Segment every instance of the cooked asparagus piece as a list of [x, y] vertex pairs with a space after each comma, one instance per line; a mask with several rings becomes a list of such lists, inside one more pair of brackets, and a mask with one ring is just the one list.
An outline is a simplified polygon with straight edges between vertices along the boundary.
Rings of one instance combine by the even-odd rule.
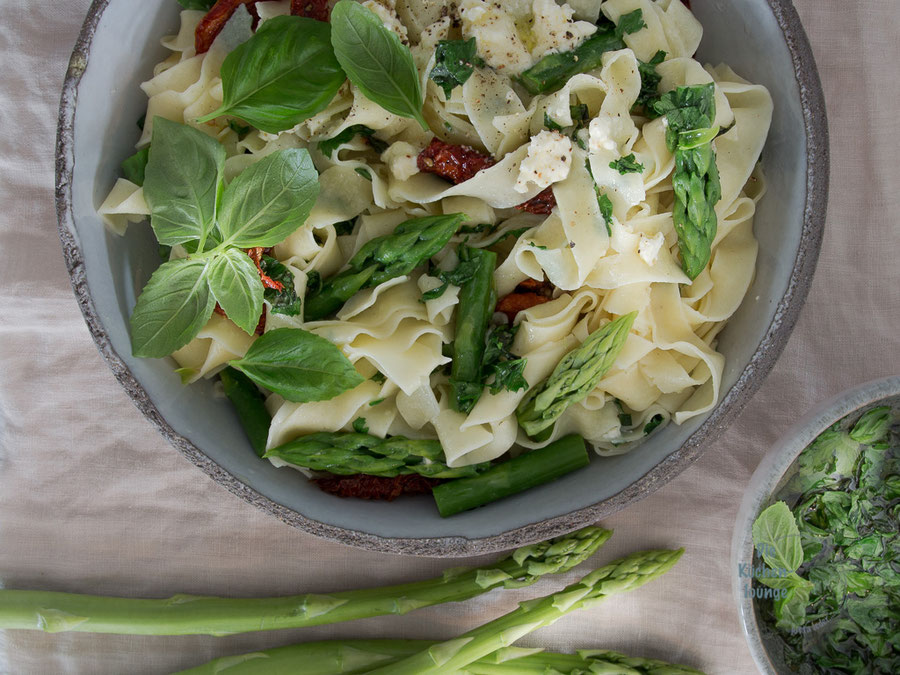
[[[369, 669], [387, 665], [426, 649], [436, 643], [426, 640], [400, 640], [372, 639], [368, 640], [334, 640], [293, 645], [239, 655], [223, 657], [194, 668], [183, 671], [176, 675], [297, 675], [343, 675], [365, 672]], [[546, 675], [551, 672], [560, 675], [580, 675], [584, 673], [599, 673], [609, 675], [703, 675], [702, 671], [653, 659], [626, 656], [620, 653], [606, 650], [580, 650], [575, 654], [552, 653], [537, 649], [509, 647], [501, 649], [457, 671], [456, 675]]]
[[219, 374], [226, 395], [233, 405], [253, 448], [260, 457], [265, 453], [269, 429], [271, 422], [271, 416], [265, 406], [265, 398], [256, 385], [243, 373], [232, 367], [227, 367]]
[[475, 406], [483, 391], [482, 364], [486, 342], [486, 334], [496, 301], [493, 283], [493, 276], [496, 265], [497, 254], [489, 250], [473, 248], [463, 245], [459, 249], [460, 263], [477, 262], [477, 268], [471, 278], [462, 284], [459, 294], [450, 381], [452, 393], [451, 404], [456, 411], [467, 413]]
[[411, 219], [398, 225], [393, 233], [370, 240], [350, 259], [345, 270], [326, 281], [321, 288], [307, 295], [303, 318], [307, 321], [319, 320], [334, 313], [359, 290], [376, 286], [390, 279], [407, 274], [442, 249], [466, 218], [465, 214], [450, 214]]
[[277, 457], [291, 464], [318, 471], [324, 471], [339, 475], [363, 474], [386, 477], [417, 473], [428, 478], [447, 479], [474, 476], [490, 467], [489, 462], [456, 468], [448, 467], [439, 441], [427, 439], [410, 439], [400, 436], [381, 438], [366, 433], [317, 432], [281, 445], [266, 452], [265, 457]]
[[565, 355], [548, 378], [531, 390], [518, 406], [517, 413], [519, 424], [529, 436], [539, 441], [549, 439], [554, 424], [568, 406], [584, 399], [591, 392], [614, 363], [624, 345], [637, 314], [633, 312], [613, 321], [590, 334], [580, 346]]
[[401, 615], [426, 606], [469, 599], [497, 587], [516, 587], [531, 584], [544, 574], [563, 573], [590, 557], [610, 536], [611, 532], [598, 527], [588, 527], [564, 537], [520, 548], [499, 562], [477, 568], [449, 570], [441, 577], [423, 581], [380, 588], [268, 598], [242, 599], [181, 595], [163, 599], [138, 599], [85, 595], [56, 592], [0, 589], [0, 629], [27, 629], [54, 632], [68, 631], [152, 635], [176, 635], [197, 634], [222, 635], [329, 624], [361, 618], [393, 614]]
[[554, 480], [566, 474], [589, 465], [589, 459], [583, 437], [571, 435], [562, 438], [542, 448], [529, 451], [495, 466], [475, 476], [452, 481], [436, 486], [432, 492], [439, 511], [442, 517], [447, 517], [491, 502]]
[[636, 589], [668, 571], [682, 555], [684, 549], [674, 550], [652, 550], [633, 554], [598, 569], [558, 593], [520, 603], [519, 607], [508, 614], [465, 633], [458, 638], [433, 645], [401, 661], [366, 671], [372, 675], [435, 675], [455, 672], [490, 654], [510, 645], [517, 640], [539, 628], [551, 625], [570, 611], [594, 605], [611, 595]]

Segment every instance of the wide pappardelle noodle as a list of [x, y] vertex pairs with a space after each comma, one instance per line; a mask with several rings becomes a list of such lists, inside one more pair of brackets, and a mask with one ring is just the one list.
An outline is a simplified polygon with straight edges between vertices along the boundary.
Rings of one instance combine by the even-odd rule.
[[[344, 81], [324, 107], [280, 132], [261, 131], [238, 114], [208, 117], [223, 107], [223, 61], [250, 37], [256, 21], [242, 4], [206, 53], [196, 54], [194, 36], [205, 11], [182, 10], [180, 31], [161, 42], [171, 52], [142, 86], [149, 100], [138, 150], [155, 142], [154, 121], [163, 118], [202, 132], [221, 146], [221, 174], [228, 185], [219, 207], [219, 223], [235, 216], [233, 181], [279, 151], [305, 149], [317, 174], [318, 191], [305, 222], [294, 222], [288, 236], [264, 246], [245, 244], [265, 286], [263, 320], [236, 325], [228, 312], [212, 311], [194, 336], [172, 353], [185, 382], [212, 377], [276, 328], [300, 328], [335, 345], [360, 376], [328, 399], [297, 402], [270, 392], [268, 448], [317, 432], [365, 431], [375, 436], [438, 440], [450, 467], [462, 467], [545, 445], [571, 433], [581, 435], [601, 456], [629, 452], [657, 426], [687, 421], [712, 409], [719, 397], [724, 359], [716, 350], [717, 335], [740, 304], [753, 278], [757, 253], [752, 220], [765, 186], [757, 165], [771, 120], [772, 103], [766, 88], [746, 82], [726, 65], [705, 66], [693, 58], [702, 37], [702, 26], [679, 0], [516, 0], [512, 2], [409, 0], [368, 0], [362, 3], [409, 50], [422, 96], [421, 115], [428, 124], [386, 110], [351, 81]], [[630, 322], [597, 384], [566, 401], [539, 433], [526, 433], [527, 399], [553, 374], [561, 362], [592, 335], [624, 316]], [[412, 267], [328, 304], [329, 280], [370, 272], [377, 256], [401, 256], [433, 235], [403, 240], [403, 251], [373, 250], [406, 221], [464, 213], [449, 225], [449, 240]], [[141, 176], [119, 180], [99, 211], [118, 234], [152, 213]], [[478, 333], [483, 362], [465, 362], [460, 312], [490, 296], [486, 332]], [[257, 31], [291, 11], [290, 1], [255, 3]], [[175, 245], [165, 259], [200, 258], [196, 242]], [[483, 265], [490, 265], [486, 286], [476, 284]], [[435, 231], [449, 222], [445, 217], [428, 226]], [[201, 297], [203, 312], [215, 303]], [[213, 245], [228, 238], [211, 233]]]

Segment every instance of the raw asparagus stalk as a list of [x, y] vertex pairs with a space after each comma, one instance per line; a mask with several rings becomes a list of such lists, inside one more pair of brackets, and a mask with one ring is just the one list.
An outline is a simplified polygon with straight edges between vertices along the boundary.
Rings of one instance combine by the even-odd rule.
[[231, 402], [246, 433], [253, 448], [261, 458], [265, 453], [269, 430], [271, 422], [271, 417], [265, 405], [265, 398], [256, 385], [243, 373], [231, 367], [226, 367], [220, 374], [225, 394]]
[[197, 634], [222, 635], [329, 624], [361, 618], [393, 614], [401, 615], [413, 610], [441, 603], [465, 600], [499, 587], [516, 587], [532, 583], [543, 574], [563, 573], [590, 557], [610, 536], [612, 532], [596, 527], [589, 527], [569, 535], [518, 549], [502, 561], [478, 568], [449, 570], [440, 578], [380, 588], [257, 599], [238, 599], [184, 595], [163, 599], [135, 599], [84, 595], [54, 592], [0, 589], [0, 629], [28, 629], [55, 632], [69, 631], [153, 635], [174, 635]]
[[436, 644], [401, 661], [367, 671], [371, 675], [436, 675], [456, 672], [498, 650], [509, 646], [515, 641], [539, 628], [551, 625], [570, 611], [594, 605], [611, 595], [636, 589], [668, 571], [682, 555], [684, 549], [674, 550], [654, 550], [635, 553], [596, 570], [560, 592], [521, 603], [517, 609], [506, 615], [465, 633], [458, 638]]
[[442, 517], [447, 517], [465, 510], [471, 509], [551, 481], [589, 464], [589, 457], [585, 447], [584, 439], [575, 434], [561, 438], [543, 448], [529, 451], [495, 466], [475, 476], [452, 481], [436, 486], [433, 490], [433, 496]]
[[370, 240], [350, 259], [346, 269], [325, 282], [321, 288], [306, 297], [304, 315], [306, 321], [319, 320], [334, 313], [359, 290], [376, 286], [390, 279], [407, 274], [442, 249], [466, 218], [465, 214], [447, 214], [413, 219], [403, 222], [390, 234]]
[[517, 417], [520, 425], [529, 436], [539, 441], [549, 439], [554, 424], [568, 406], [585, 399], [612, 366], [623, 347], [637, 314], [633, 312], [617, 319], [595, 331], [577, 348], [565, 355], [548, 378], [531, 390], [517, 407]]
[[[436, 643], [426, 640], [337, 640], [299, 644], [216, 659], [200, 666], [182, 671], [178, 675], [312, 675], [345, 675], [387, 665], [426, 649]], [[454, 675], [546, 675], [551, 672], [560, 675], [579, 675], [583, 673], [601, 673], [607, 675], [703, 675], [702, 671], [653, 659], [629, 657], [617, 652], [602, 650], [581, 650], [576, 654], [562, 654], [535, 649], [510, 647], [502, 649], [474, 662]]]
[[496, 265], [497, 254], [486, 249], [472, 248], [464, 245], [459, 247], [460, 262], [478, 261], [478, 266], [471, 279], [462, 284], [459, 296], [450, 381], [452, 393], [451, 404], [457, 411], [467, 413], [474, 407], [483, 392], [482, 366], [487, 328], [496, 303], [493, 281], [493, 275]]
[[339, 475], [363, 474], [386, 477], [417, 473], [428, 478], [449, 479], [474, 476], [490, 467], [490, 463], [483, 463], [456, 468], [447, 467], [443, 450], [438, 440], [410, 439], [400, 436], [381, 438], [369, 434], [320, 432], [302, 437], [272, 449], [265, 453], [264, 457], [277, 457], [291, 464], [318, 471], [324, 471]]

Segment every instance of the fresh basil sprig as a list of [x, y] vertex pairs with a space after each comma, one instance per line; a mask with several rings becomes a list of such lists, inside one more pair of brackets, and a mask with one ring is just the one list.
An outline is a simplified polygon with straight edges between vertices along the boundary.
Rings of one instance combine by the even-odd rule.
[[398, 36], [383, 25], [381, 19], [370, 10], [351, 0], [340, 0], [333, 8], [331, 16], [331, 40], [337, 60], [349, 79], [368, 98], [386, 110], [397, 115], [414, 119], [427, 131], [428, 125], [422, 113], [423, 99], [419, 77], [411, 52], [401, 42]]
[[208, 320], [217, 302], [235, 324], [250, 335], [255, 329], [262, 311], [263, 286], [256, 266], [241, 248], [275, 245], [304, 223], [318, 194], [318, 176], [306, 149], [287, 149], [269, 155], [239, 174], [226, 189], [223, 176], [224, 148], [201, 131], [157, 117], [153, 121], [153, 136], [145, 173], [144, 191], [151, 213], [151, 224], [162, 246], [183, 245], [190, 253], [188, 258], [173, 260], [162, 265], [151, 277], [141, 293], [131, 317], [133, 355], [140, 357], [163, 357], [189, 343]]
[[280, 328], [268, 332], [255, 341], [242, 359], [231, 361], [229, 365], [241, 371], [259, 385], [276, 393], [293, 402], [305, 402], [329, 400], [340, 394], [361, 384], [364, 379], [337, 346], [328, 340], [302, 329]]
[[263, 131], [275, 133], [289, 129], [325, 108], [346, 79], [331, 46], [331, 27], [328, 23], [297, 16], [278, 16], [265, 21], [251, 38], [236, 48], [225, 58], [221, 70], [224, 98], [222, 107], [197, 121], [206, 122], [225, 114], [237, 117]]

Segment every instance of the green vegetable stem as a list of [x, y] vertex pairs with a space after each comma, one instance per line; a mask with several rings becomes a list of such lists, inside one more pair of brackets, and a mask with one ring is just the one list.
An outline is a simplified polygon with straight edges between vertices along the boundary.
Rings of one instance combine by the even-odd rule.
[[255, 599], [238, 599], [184, 595], [163, 599], [140, 599], [94, 596], [54, 592], [0, 589], [0, 628], [26, 629], [59, 632], [67, 631], [145, 635], [229, 634], [323, 625], [367, 617], [405, 614], [416, 609], [442, 603], [466, 600], [499, 587], [513, 588], [531, 584], [543, 575], [563, 573], [591, 557], [611, 535], [611, 531], [596, 527], [588, 527], [566, 536], [518, 549], [497, 563], [475, 568], [455, 568], [434, 579], [381, 588]]
[[611, 595], [630, 591], [638, 588], [667, 572], [681, 557], [684, 549], [674, 550], [653, 550], [632, 554], [598, 569], [557, 593], [524, 602], [515, 610], [506, 615], [465, 633], [458, 638], [433, 645], [410, 657], [369, 671], [370, 675], [436, 675], [455, 672], [490, 654], [508, 646], [515, 641], [539, 628], [551, 625], [571, 611], [595, 605]]
[[442, 517], [448, 517], [460, 512], [471, 509], [552, 481], [589, 464], [589, 458], [583, 437], [570, 434], [542, 448], [529, 451], [499, 464], [473, 477], [463, 478], [438, 485], [433, 490], [434, 499]]
[[491, 251], [461, 245], [458, 250], [461, 264], [477, 261], [477, 269], [468, 280], [462, 284], [459, 296], [450, 380], [451, 392], [451, 403], [456, 411], [467, 413], [472, 410], [482, 393], [484, 386], [482, 378], [482, 363], [485, 351], [485, 337], [494, 308], [496, 299], [493, 283], [493, 276], [496, 265], [497, 254]]
[[291, 464], [317, 471], [324, 471], [339, 475], [361, 474], [388, 477], [415, 473], [429, 478], [448, 479], [473, 476], [487, 469], [491, 464], [485, 463], [456, 468], [448, 467], [439, 441], [427, 439], [410, 439], [400, 436], [384, 438], [362, 433], [320, 432], [298, 438], [268, 451], [264, 457], [277, 457]]
[[450, 214], [412, 219], [402, 223], [390, 234], [370, 240], [348, 261], [347, 268], [307, 295], [304, 316], [306, 322], [322, 319], [334, 313], [359, 290], [376, 286], [390, 279], [407, 274], [443, 248], [466, 218], [465, 214]]
[[595, 331], [578, 347], [564, 356], [548, 378], [534, 388], [518, 406], [517, 415], [519, 423], [528, 435], [540, 441], [549, 438], [555, 423], [569, 405], [583, 400], [595, 387], [615, 362], [624, 345], [637, 314], [633, 312], [620, 317]]

